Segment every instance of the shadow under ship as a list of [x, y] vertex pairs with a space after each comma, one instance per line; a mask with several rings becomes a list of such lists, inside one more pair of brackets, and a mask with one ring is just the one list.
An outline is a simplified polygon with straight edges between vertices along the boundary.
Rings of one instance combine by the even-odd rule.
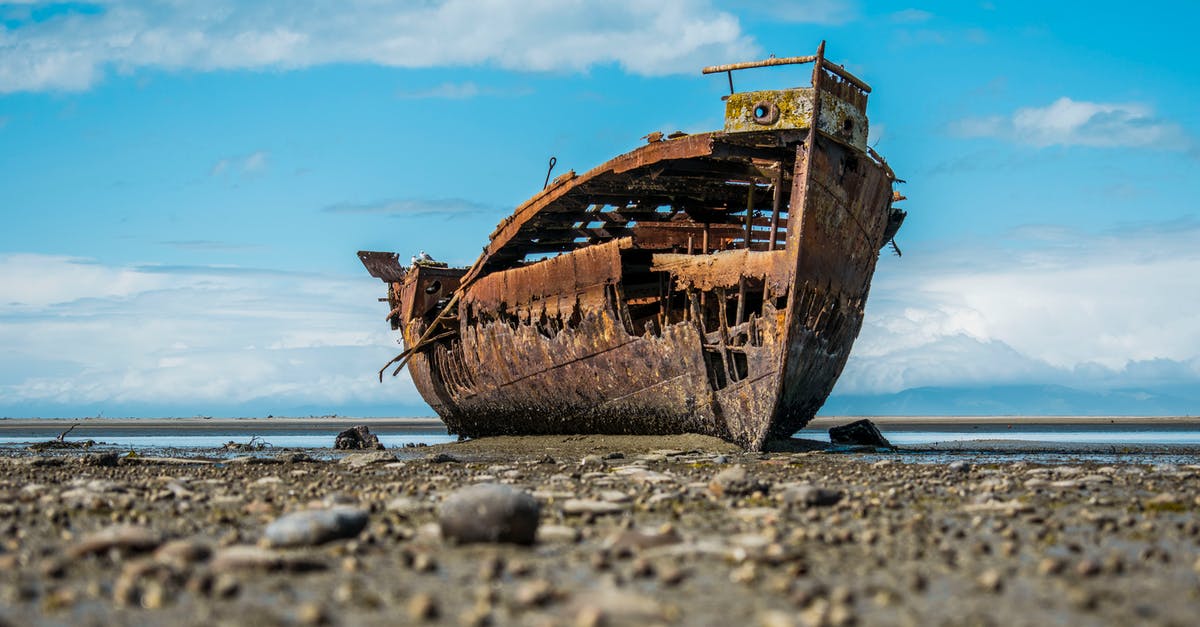
[[[709, 67], [703, 72], [729, 74], [724, 130], [699, 134], [649, 135], [647, 144], [577, 176], [573, 171], [558, 177], [499, 224], [479, 259], [468, 269], [419, 262], [403, 268], [394, 253], [360, 251], [366, 270], [386, 283], [392, 329], [401, 329], [405, 350], [379, 372], [407, 366], [418, 390], [453, 433], [471, 437], [507, 434], [708, 434], [757, 450], [771, 439], [788, 437], [812, 419], [833, 388], [862, 324], [870, 283], [881, 249], [892, 240], [906, 213], [892, 206], [903, 197], [892, 191], [897, 179], [885, 161], [867, 146], [867, 84], [823, 57], [824, 42], [815, 55]], [[732, 71], [750, 68], [813, 63], [811, 87], [734, 93]]]

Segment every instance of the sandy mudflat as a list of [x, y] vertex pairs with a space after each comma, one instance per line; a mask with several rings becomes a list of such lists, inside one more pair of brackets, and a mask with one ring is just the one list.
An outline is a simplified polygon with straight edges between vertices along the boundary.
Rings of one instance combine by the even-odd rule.
[[[625, 625], [897, 625], [1194, 624], [1200, 587], [1200, 456], [1182, 464], [1006, 463], [945, 464], [903, 463], [886, 454], [746, 453], [707, 437], [562, 436], [490, 439], [418, 449], [356, 454], [338, 460], [314, 461], [295, 451], [233, 461], [127, 458], [111, 452], [0, 456], [0, 624], [390, 624], [428, 621], [436, 624]], [[456, 546], [438, 536], [438, 508], [445, 498], [466, 485], [500, 482], [532, 495], [540, 505], [538, 537], [533, 547], [488, 544]], [[341, 507], [366, 517], [365, 528], [348, 538], [290, 548], [259, 548], [269, 523], [285, 514]]]

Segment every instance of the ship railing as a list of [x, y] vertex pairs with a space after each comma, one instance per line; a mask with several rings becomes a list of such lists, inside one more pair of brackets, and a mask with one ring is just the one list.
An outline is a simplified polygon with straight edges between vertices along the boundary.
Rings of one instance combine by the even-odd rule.
[[[835, 91], [840, 96], [865, 110], [866, 95], [871, 92], [871, 88], [867, 83], [850, 72], [844, 66], [833, 63], [824, 57], [825, 42], [822, 41], [815, 55], [787, 57], [771, 57], [762, 60], [711, 66], [702, 69], [703, 74], [726, 73], [728, 78], [730, 93], [735, 93], [732, 74], [735, 71], [757, 68], [787, 65], [799, 65], [815, 63], [812, 82], [815, 88], [822, 82], [818, 80], [818, 68], [823, 69], [839, 79], [832, 84], [820, 85], [823, 89]], [[852, 86], [858, 93], [848, 93], [847, 86]], [[844, 83], [845, 87], [839, 88]]]

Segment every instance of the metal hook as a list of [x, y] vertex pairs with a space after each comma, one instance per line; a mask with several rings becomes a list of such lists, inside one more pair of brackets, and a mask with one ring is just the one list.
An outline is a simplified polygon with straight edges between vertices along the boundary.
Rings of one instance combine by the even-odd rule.
[[544, 189], [548, 186], [550, 179], [551, 174], [557, 162], [556, 157], [553, 156], [549, 158], [548, 167], [543, 188]]

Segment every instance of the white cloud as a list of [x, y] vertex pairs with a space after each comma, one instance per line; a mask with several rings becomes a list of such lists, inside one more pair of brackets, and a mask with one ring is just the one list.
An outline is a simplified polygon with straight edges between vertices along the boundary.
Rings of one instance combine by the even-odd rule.
[[362, 203], [340, 203], [326, 207], [324, 211], [337, 214], [362, 215], [386, 215], [394, 217], [439, 216], [450, 218], [464, 215], [494, 213], [498, 208], [484, 204], [459, 198], [428, 199], [408, 198], [401, 198]]
[[1027, 107], [1019, 109], [1009, 116], [993, 116], [962, 119], [951, 125], [951, 132], [962, 137], [993, 137], [1035, 146], [1153, 147], [1183, 151], [1191, 146], [1186, 134], [1178, 125], [1157, 117], [1151, 106], [1137, 103], [1105, 103], [1077, 101], [1067, 97], [1062, 97], [1045, 107]]
[[0, 29], [0, 92], [88, 89], [111, 71], [127, 73], [146, 68], [201, 71], [264, 68], [291, 69], [331, 63], [365, 63], [396, 67], [433, 67], [489, 64], [520, 71], [581, 70], [597, 64], [615, 63], [634, 73], [651, 75], [694, 71], [704, 65], [757, 54], [757, 47], [742, 33], [737, 18], [715, 8], [706, 0], [666, 0], [652, 3], [630, 0], [596, 3], [558, 1], [450, 0], [390, 4], [373, 0], [304, 0], [288, 3], [217, 0], [202, 3], [111, 0], [97, 13], [66, 13], [38, 22], [28, 22], [11, 29]]
[[890, 18], [893, 22], [906, 24], [921, 23], [928, 21], [934, 17], [932, 13], [924, 10], [912, 8], [902, 10], [891, 13]]
[[21, 304], [0, 303], [0, 408], [65, 406], [109, 408], [108, 415], [132, 405], [176, 406], [185, 413], [215, 406], [292, 407], [308, 403], [339, 411], [344, 404], [412, 406], [422, 403], [407, 376], [378, 382], [375, 371], [399, 350], [383, 319], [387, 306], [375, 300], [385, 291], [382, 283], [369, 277], [340, 277], [216, 267], [109, 266], [78, 259], [37, 255], [0, 255], [0, 281], [6, 294], [21, 294]]
[[863, 329], [838, 388], [840, 393], [889, 393], [920, 386], [1050, 382], [1081, 387], [1114, 384], [1147, 370], [1146, 364], [1165, 363], [1200, 384], [1200, 329], [1193, 306], [1200, 301], [1200, 252], [1193, 243], [1200, 240], [1200, 223], [1188, 221], [1154, 226], [1131, 226], [1119, 232], [1096, 235], [1055, 228], [1032, 228], [1014, 232], [1004, 244], [972, 243], [942, 250], [906, 247], [903, 259], [881, 258]]
[[264, 172], [269, 166], [269, 153], [265, 151], [257, 151], [249, 154], [230, 157], [220, 159], [213, 164], [210, 169], [210, 176], [219, 177], [231, 171], [241, 175], [254, 175]]

